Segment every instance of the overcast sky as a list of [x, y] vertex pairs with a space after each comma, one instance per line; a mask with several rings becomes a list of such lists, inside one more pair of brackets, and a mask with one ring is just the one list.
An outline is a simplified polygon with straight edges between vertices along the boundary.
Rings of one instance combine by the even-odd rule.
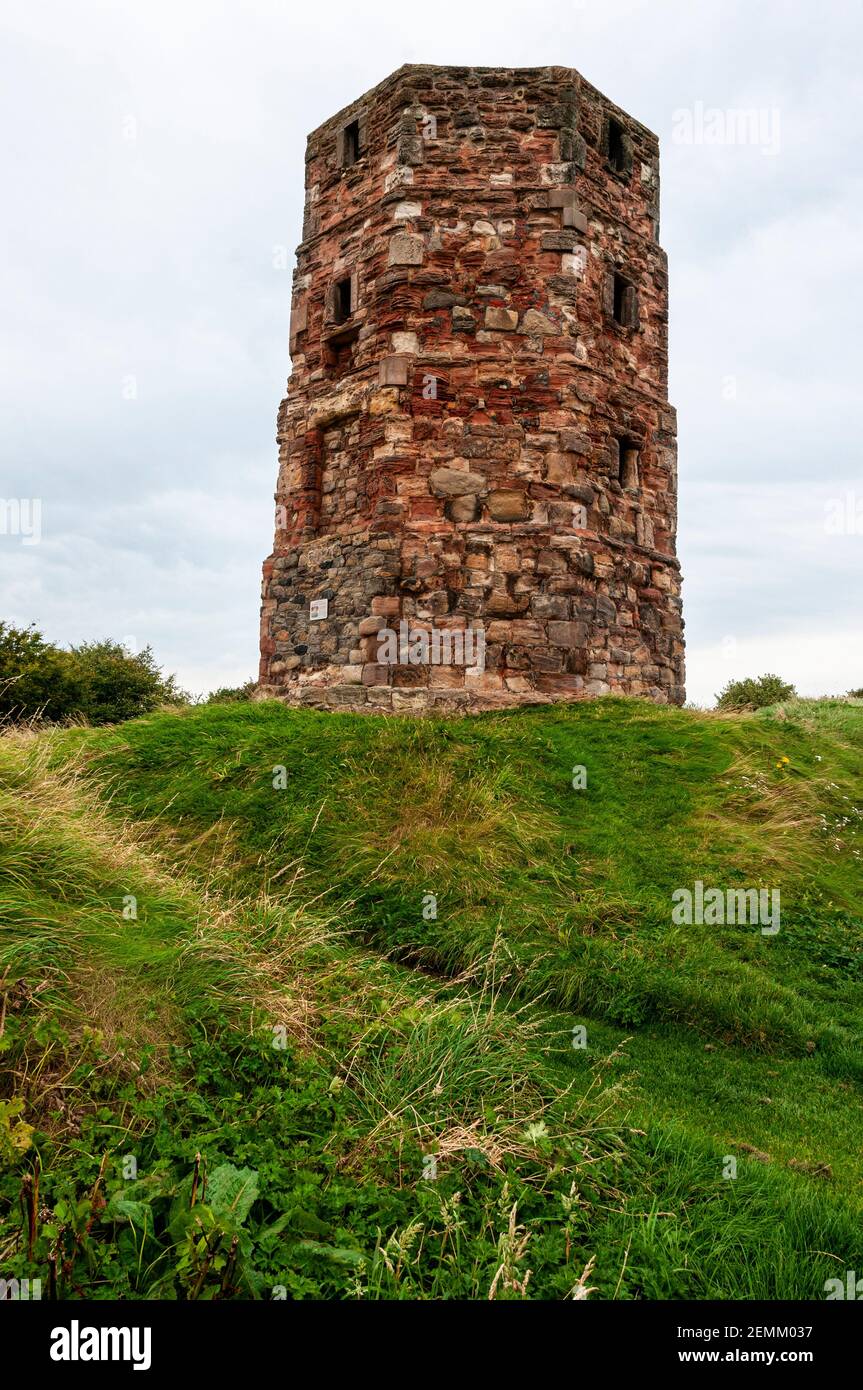
[[[528, 4], [328, 0], [320, 5], [241, 0], [2, 0], [2, 403], [0, 498], [41, 499], [41, 541], [0, 533], [1, 617], [37, 627], [60, 644], [105, 636], [144, 645], [194, 693], [256, 676], [260, 566], [271, 546], [276, 412], [287, 378], [290, 265], [300, 234], [306, 133], [404, 63], [570, 66], [661, 137], [662, 243], [669, 254], [671, 283], [671, 400], [678, 408], [680, 440], [679, 552], [683, 563], [689, 699], [705, 705], [730, 677], [776, 670], [810, 695], [863, 686], [863, 468], [859, 438], [861, 358], [861, 13], [853, 0], [651, 0], [533, 0]], [[759, 113], [741, 141], [740, 111]]]

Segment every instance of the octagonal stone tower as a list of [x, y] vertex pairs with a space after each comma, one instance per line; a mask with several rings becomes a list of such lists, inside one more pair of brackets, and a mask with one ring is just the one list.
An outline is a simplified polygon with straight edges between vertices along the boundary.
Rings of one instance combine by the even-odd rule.
[[684, 691], [680, 574], [676, 555], [676, 424], [667, 396], [667, 265], [658, 241], [658, 141], [569, 68], [489, 69], [407, 65], [315, 130], [307, 144], [305, 223], [294, 283], [290, 336], [293, 370], [279, 415], [275, 549], [264, 565], [259, 693], [313, 705], [380, 709], [475, 708], [620, 693], [680, 704]]

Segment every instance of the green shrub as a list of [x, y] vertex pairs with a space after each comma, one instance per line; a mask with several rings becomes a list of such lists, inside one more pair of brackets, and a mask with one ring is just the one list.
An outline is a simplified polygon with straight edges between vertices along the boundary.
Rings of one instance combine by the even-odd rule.
[[858, 688], [850, 690], [848, 693], [848, 698], [857, 699], [863, 699], [863, 687]]
[[46, 641], [32, 625], [24, 630], [0, 621], [0, 718], [17, 723], [38, 716], [50, 721], [79, 718], [93, 724], [115, 723], [152, 711], [161, 705], [185, 703], [187, 697], [177, 688], [175, 676], [165, 676], [155, 662], [150, 647], [135, 655], [111, 640], [82, 644], [64, 650]]
[[71, 647], [70, 654], [83, 683], [83, 695], [79, 712], [91, 724], [116, 723], [151, 711], [165, 704], [184, 704], [188, 698], [178, 689], [174, 675], [165, 676], [157, 665], [149, 645], [137, 654], [130, 653], [118, 643], [108, 640]]
[[741, 709], [760, 709], [794, 697], [796, 693], [795, 687], [774, 674], [766, 674], [759, 678], [750, 678], [729, 682], [717, 696], [717, 708], [724, 710]]
[[204, 703], [209, 704], [225, 704], [252, 701], [257, 682], [251, 679], [238, 687], [222, 687], [210, 693]]
[[793, 699], [796, 694], [794, 685], [790, 685], [779, 676], [750, 676], [746, 681], [729, 681], [716, 697], [716, 709], [764, 709], [768, 705], [777, 705], [783, 699]]
[[83, 683], [70, 655], [47, 642], [32, 626], [22, 630], [0, 621], [0, 718], [22, 720], [41, 713], [48, 720], [62, 719], [78, 709], [83, 699]]

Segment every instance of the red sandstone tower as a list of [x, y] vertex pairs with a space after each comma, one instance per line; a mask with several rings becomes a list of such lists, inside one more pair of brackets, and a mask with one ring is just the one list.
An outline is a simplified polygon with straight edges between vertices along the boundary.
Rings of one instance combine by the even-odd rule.
[[679, 563], [676, 558], [676, 417], [667, 400], [667, 264], [658, 242], [658, 141], [569, 68], [489, 69], [407, 65], [317, 129], [307, 143], [305, 225], [296, 268], [290, 337], [293, 371], [278, 416], [279, 469], [274, 554], [264, 563], [260, 677], [262, 693], [314, 705], [365, 708], [473, 708], [620, 693], [679, 703], [685, 698]]

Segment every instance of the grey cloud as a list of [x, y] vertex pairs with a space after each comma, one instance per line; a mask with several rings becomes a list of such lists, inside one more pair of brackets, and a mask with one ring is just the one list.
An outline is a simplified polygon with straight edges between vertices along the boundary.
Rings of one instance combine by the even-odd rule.
[[[863, 488], [855, 411], [860, 372], [861, 196], [858, 149], [860, 14], [841, 0], [811, 5], [743, 0], [579, 0], [575, 3], [438, 3], [433, 11], [370, 0], [362, 8], [337, 0], [324, 7], [155, 0], [148, 5], [11, 1], [5, 7], [0, 114], [4, 127], [2, 303], [1, 495], [43, 498], [46, 538], [36, 547], [0, 535], [0, 573], [7, 615], [38, 622], [54, 640], [135, 635], [195, 690], [255, 672], [260, 566], [271, 540], [275, 415], [288, 371], [289, 271], [274, 268], [274, 247], [294, 248], [300, 233], [305, 133], [405, 61], [571, 65], [662, 137], [662, 237], [671, 271], [671, 395], [680, 416], [680, 548], [684, 566], [691, 696], [708, 701], [736, 660], [756, 672], [774, 663], [814, 694], [826, 679], [860, 685], [862, 535], [830, 536], [821, 524], [825, 499]], [[675, 140], [675, 111], [703, 108], [779, 110], [780, 142], [773, 155], [742, 145], [683, 144]]]

